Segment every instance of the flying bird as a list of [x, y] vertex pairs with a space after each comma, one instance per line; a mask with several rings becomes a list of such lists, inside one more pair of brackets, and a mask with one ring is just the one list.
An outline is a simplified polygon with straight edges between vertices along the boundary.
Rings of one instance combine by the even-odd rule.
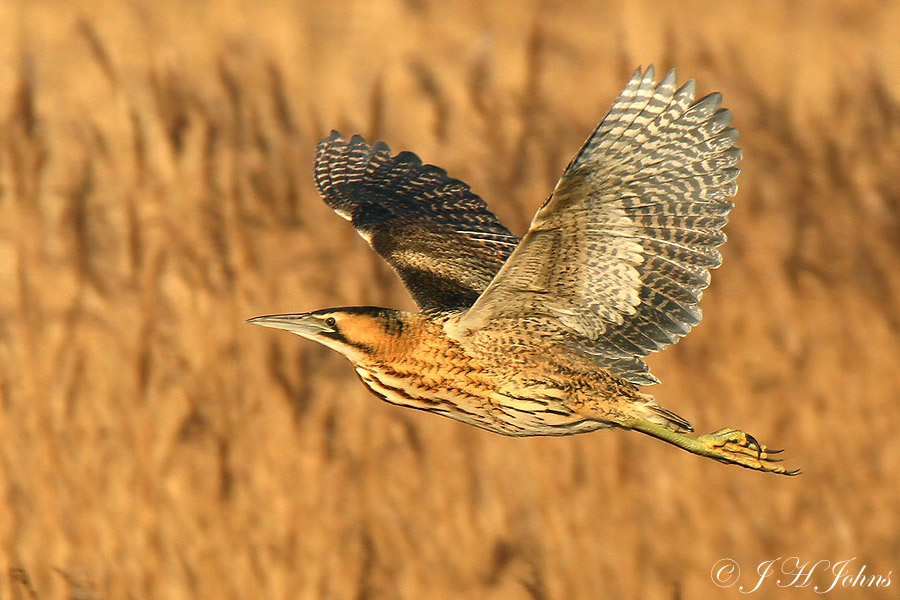
[[614, 427], [645, 433], [695, 454], [760, 471], [792, 475], [771, 450], [743, 431], [729, 428], [695, 436], [690, 422], [664, 407], [638, 388], [659, 382], [642, 359], [677, 342], [701, 321], [700, 299], [722, 257], [717, 249], [726, 239], [722, 229], [732, 208], [741, 155], [730, 111], [721, 108], [721, 95], [715, 92], [696, 101], [694, 80], [677, 88], [674, 70], [656, 84], [653, 66], [637, 69], [600, 124], [574, 157], [521, 239], [510, 232], [467, 185], [407, 151], [393, 156], [385, 142], [370, 145], [358, 134], [347, 140], [334, 131], [316, 148], [315, 179], [323, 199], [336, 213], [347, 220], [400, 277], [421, 310], [415, 313], [370, 306], [337, 308], [253, 318], [252, 323], [289, 331], [344, 354], [370, 392], [390, 403], [431, 412], [507, 436], [567, 435]]

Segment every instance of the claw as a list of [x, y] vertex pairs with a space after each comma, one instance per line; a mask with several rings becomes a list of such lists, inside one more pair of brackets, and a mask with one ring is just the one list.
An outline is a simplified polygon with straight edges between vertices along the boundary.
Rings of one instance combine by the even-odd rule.
[[745, 437], [748, 443], [748, 447], [756, 446], [757, 452], [757, 459], [762, 459], [763, 447], [756, 439], [756, 438], [749, 434], [745, 434]]

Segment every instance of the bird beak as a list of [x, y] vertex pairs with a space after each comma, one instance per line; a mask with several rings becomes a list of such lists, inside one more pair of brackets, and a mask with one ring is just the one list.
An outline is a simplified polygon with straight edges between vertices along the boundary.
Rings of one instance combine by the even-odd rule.
[[320, 334], [333, 331], [331, 327], [327, 326], [321, 317], [308, 313], [301, 314], [291, 314], [260, 316], [248, 320], [247, 322], [267, 327], [279, 329], [283, 329], [304, 337], [313, 337]]

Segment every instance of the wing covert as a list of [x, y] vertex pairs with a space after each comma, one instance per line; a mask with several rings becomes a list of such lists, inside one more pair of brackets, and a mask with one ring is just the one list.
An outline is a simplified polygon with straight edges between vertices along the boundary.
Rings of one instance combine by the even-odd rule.
[[486, 203], [463, 182], [449, 177], [443, 169], [422, 162], [415, 154], [404, 151], [392, 157], [389, 147], [381, 141], [370, 146], [357, 134], [347, 142], [335, 130], [317, 146], [315, 175], [318, 188], [325, 202], [341, 216], [351, 221], [356, 230], [390, 265], [398, 274], [420, 308], [425, 311], [448, 311], [468, 309], [487, 286], [518, 243], [519, 238], [507, 230], [487, 208]]
[[460, 332], [502, 326], [504, 321], [514, 318], [567, 343], [629, 381], [641, 385], [658, 382], [640, 358], [678, 341], [702, 319], [698, 303], [709, 282], [709, 271], [722, 261], [716, 248], [726, 241], [722, 229], [733, 204], [725, 198], [735, 195], [740, 150], [734, 146], [738, 132], [730, 126], [731, 113], [720, 108], [721, 96], [714, 93], [695, 102], [693, 80], [676, 90], [674, 70], [655, 86], [653, 66], [642, 72], [638, 69], [601, 123], [572, 160], [545, 204], [539, 209], [521, 243], [479, 299], [459, 320]]

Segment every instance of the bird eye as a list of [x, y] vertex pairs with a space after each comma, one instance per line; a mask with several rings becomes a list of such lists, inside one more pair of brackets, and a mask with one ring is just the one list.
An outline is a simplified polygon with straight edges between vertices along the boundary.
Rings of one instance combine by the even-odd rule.
[[329, 327], [334, 327], [336, 324], [336, 319], [333, 317], [329, 317], [325, 319], [325, 324]]

